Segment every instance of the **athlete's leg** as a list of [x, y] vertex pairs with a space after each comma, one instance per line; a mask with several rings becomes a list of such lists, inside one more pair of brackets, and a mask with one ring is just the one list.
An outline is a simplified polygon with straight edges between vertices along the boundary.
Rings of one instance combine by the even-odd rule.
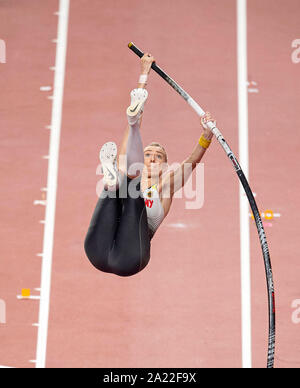
[[[150, 258], [150, 243], [148, 231], [147, 216], [144, 201], [140, 189], [140, 178], [131, 180], [131, 178], [135, 178], [141, 174], [143, 168], [144, 156], [142, 141], [140, 133], [140, 119], [148, 94], [145, 89], [134, 89], [131, 93], [131, 104], [127, 110], [127, 116], [129, 127], [129, 133], [126, 152], [127, 160], [128, 189], [126, 198], [124, 198], [122, 216], [119, 227], [116, 233], [116, 242], [112, 250], [109, 261], [110, 265], [113, 269], [113, 272], [121, 276], [130, 276], [142, 270], [147, 264]], [[132, 166], [139, 164], [139, 170], [132, 170]]]
[[[138, 89], [131, 90], [131, 104], [127, 110], [127, 118], [129, 126], [129, 133], [128, 137], [126, 153], [127, 159], [127, 174], [130, 178], [134, 178], [138, 176], [142, 173], [142, 170], [144, 159], [143, 145], [140, 132], [140, 120], [139, 120], [142, 115], [143, 109], [148, 96], [147, 90], [142, 88]], [[137, 171], [135, 167], [131, 172], [131, 168], [132, 168], [139, 163], [140, 167]]]
[[109, 266], [109, 255], [113, 245], [121, 214], [121, 199], [117, 198], [109, 197], [109, 191], [103, 191], [98, 201], [91, 220], [85, 240], [84, 245], [86, 254], [91, 263], [98, 269], [105, 272], [112, 272]]
[[114, 273], [120, 276], [131, 276], [141, 271], [148, 263], [150, 259], [150, 240], [145, 203], [140, 191], [140, 177], [133, 180], [128, 179], [128, 197], [123, 199], [123, 208], [119, 226], [116, 232], [115, 243], [112, 248], [109, 258], [109, 266]]
[[142, 120], [142, 116], [144, 105], [148, 95], [147, 90], [143, 88], [139, 88], [131, 91], [131, 104], [127, 110], [127, 116], [128, 124], [120, 148], [118, 163], [118, 168], [131, 178], [138, 176], [142, 172], [134, 171], [130, 171], [130, 166], [138, 163], [142, 165], [144, 161], [143, 145], [140, 133], [140, 129]]
[[84, 244], [86, 253], [89, 259], [94, 266], [100, 270], [107, 272], [111, 272], [108, 263], [109, 254], [113, 245], [118, 224], [121, 215], [122, 203], [119, 194], [120, 191], [124, 191], [121, 178], [122, 174], [118, 172], [116, 167], [117, 149], [116, 144], [112, 142], [108, 142], [103, 145], [99, 154], [104, 176], [103, 181], [106, 188], [101, 194], [92, 217], [92, 218]]
[[[115, 203], [116, 198], [101, 198], [96, 208], [86, 239], [85, 248], [87, 255], [94, 266], [99, 269], [106, 272], [113, 272], [122, 276], [130, 276], [144, 268], [150, 259], [150, 245], [146, 212], [145, 206], [139, 187], [137, 195], [133, 199], [130, 191], [126, 193], [125, 197], [122, 201], [123, 205], [122, 215], [118, 209], [120, 202]], [[119, 190], [117, 190], [118, 195], [122, 193], [121, 197], [123, 198], [123, 181], [127, 187], [130, 182], [130, 178], [139, 175], [142, 171], [144, 158], [142, 140], [139, 132], [140, 120], [144, 105], [148, 95], [146, 89], [134, 89], [131, 93], [131, 104], [127, 111], [127, 115], [129, 127], [129, 133], [126, 152], [127, 156], [127, 166], [126, 171], [129, 176], [130, 168], [133, 164], [140, 163], [140, 171], [134, 171], [132, 176], [127, 179], [119, 180]], [[105, 144], [100, 151], [100, 157], [104, 173], [104, 177], [108, 183], [113, 189], [111, 193], [118, 188], [116, 177], [119, 175], [115, 162], [117, 155], [117, 149], [114, 143], [110, 142]], [[119, 215], [121, 218], [120, 225], [118, 228], [114, 219]], [[110, 229], [106, 230], [106, 220], [111, 219]]]

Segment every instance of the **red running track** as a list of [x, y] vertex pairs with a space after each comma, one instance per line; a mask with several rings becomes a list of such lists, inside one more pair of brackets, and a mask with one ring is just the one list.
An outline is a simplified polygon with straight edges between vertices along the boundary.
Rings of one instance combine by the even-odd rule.
[[[186, 210], [186, 199], [175, 199], [170, 212], [152, 242], [151, 261], [144, 271], [132, 278], [122, 278], [98, 272], [90, 265], [83, 251], [83, 241], [96, 201], [98, 150], [105, 141], [113, 140], [120, 144], [126, 125], [125, 113], [131, 89], [137, 86], [139, 71], [138, 59], [126, 46], [130, 40], [154, 55], [158, 64], [179, 82], [204, 109], [212, 112], [232, 149], [238, 155], [236, 27], [236, 1], [195, 0], [185, 1], [116, 1], [112, 3], [79, 0], [71, 3], [59, 167], [46, 367], [241, 367], [240, 253], [238, 180], [223, 151], [215, 141], [205, 156], [205, 200], [202, 209]], [[1, 65], [1, 154], [2, 158], [0, 206], [1, 216], [1, 252], [0, 297], [6, 304], [6, 324], [0, 323], [0, 365], [34, 367], [37, 336], [38, 300], [17, 300], [22, 288], [40, 288], [41, 258], [35, 255], [42, 250], [45, 206], [33, 202], [47, 198], [41, 189], [47, 184], [47, 160], [42, 157], [48, 154], [51, 110], [51, 92], [40, 91], [40, 86], [53, 86], [53, 73], [49, 68], [55, 64], [55, 45], [50, 41], [56, 37], [58, 0], [25, 2], [1, 1], [0, 36], [7, 44], [7, 62]], [[251, 0], [248, 5], [248, 51], [249, 95], [249, 147], [250, 183], [261, 211], [269, 210], [281, 215], [265, 222], [274, 275], [277, 311], [276, 367], [299, 367], [300, 341], [295, 302], [300, 299], [297, 227], [299, 223], [299, 186], [295, 172], [299, 142], [299, 64], [291, 62], [292, 43], [298, 36], [299, 2], [292, 0], [279, 2]], [[155, 139], [166, 146], [170, 162], [182, 162], [192, 150], [200, 134], [199, 119], [184, 101], [155, 74], [151, 74], [148, 88], [149, 94], [142, 127], [144, 145]], [[251, 222], [252, 336], [253, 367], [265, 367], [267, 352], [267, 297], [263, 261], [255, 227]]]

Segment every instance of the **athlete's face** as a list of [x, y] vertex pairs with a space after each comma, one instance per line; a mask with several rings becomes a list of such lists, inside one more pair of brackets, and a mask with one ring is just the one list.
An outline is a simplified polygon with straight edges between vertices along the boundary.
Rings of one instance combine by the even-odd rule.
[[163, 151], [160, 147], [154, 146], [150, 146], [145, 149], [144, 154], [144, 164], [147, 169], [148, 176], [160, 176], [163, 171], [163, 167], [164, 167], [166, 163], [166, 159], [165, 155]]

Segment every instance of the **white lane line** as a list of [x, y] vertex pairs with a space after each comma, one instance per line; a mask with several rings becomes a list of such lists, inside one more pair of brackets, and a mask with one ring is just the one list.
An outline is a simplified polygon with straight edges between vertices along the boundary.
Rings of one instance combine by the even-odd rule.
[[59, 150], [61, 126], [63, 98], [67, 44], [68, 27], [69, 5], [69, 0], [59, 0], [59, 14], [56, 53], [53, 98], [50, 138], [49, 157], [47, 185], [47, 201], [44, 231], [42, 268], [41, 279], [41, 291], [39, 311], [39, 321], [36, 357], [36, 368], [45, 368], [46, 364], [46, 355], [50, 298], [51, 280], [52, 260], [55, 218], [57, 183], [58, 170]]
[[[251, 368], [252, 364], [251, 339], [251, 289], [250, 266], [250, 244], [248, 208], [249, 206], [242, 185], [239, 185], [240, 207], [240, 252], [241, 274], [241, 306], [242, 364], [242, 368]], [[238, 95], [239, 142], [239, 160], [244, 173], [248, 181], [248, 167], [249, 163], [248, 148], [248, 115], [247, 66], [247, 0], [237, 0], [237, 39]]]
[[40, 300], [40, 296], [33, 295], [27, 296], [17, 295], [17, 299], [24, 300]]
[[0, 368], [16, 368], [14, 367], [8, 366], [0, 365]]
[[40, 89], [40, 91], [51, 91], [52, 89], [52, 87], [50, 86], [41, 86]]
[[174, 228], [177, 228], [182, 229], [187, 228], [187, 225], [182, 223], [170, 223], [172, 224], [167, 224], [166, 226]]
[[35, 205], [39, 205], [46, 206], [46, 200], [36, 200], [32, 203]]

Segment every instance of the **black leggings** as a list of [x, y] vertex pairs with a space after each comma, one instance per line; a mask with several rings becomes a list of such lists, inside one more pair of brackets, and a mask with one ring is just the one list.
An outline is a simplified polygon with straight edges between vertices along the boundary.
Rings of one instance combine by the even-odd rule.
[[[128, 198], [124, 198], [124, 184], [126, 184], [126, 178], [117, 192], [103, 191], [97, 203], [85, 240], [84, 246], [86, 254], [91, 263], [99, 270], [104, 272], [113, 273], [120, 276], [131, 276], [141, 271], [148, 263], [150, 259], [150, 243], [152, 236], [148, 228], [146, 209], [143, 197], [139, 195], [138, 198], [131, 198], [128, 194], [128, 187], [131, 180], [127, 177], [127, 184], [125, 190]], [[134, 179], [133, 184], [136, 184], [137, 192], [140, 192], [140, 177]]]

